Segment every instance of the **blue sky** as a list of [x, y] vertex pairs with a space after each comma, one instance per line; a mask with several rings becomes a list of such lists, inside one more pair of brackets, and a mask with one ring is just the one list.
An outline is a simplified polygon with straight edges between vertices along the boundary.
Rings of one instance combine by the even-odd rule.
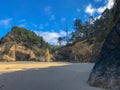
[[4, 36], [5, 34], [11, 30], [11, 27], [16, 26], [18, 26], [26, 28], [31, 30], [35, 32], [39, 35], [43, 36], [45, 40], [51, 44], [57, 44], [57, 38], [60, 37], [65, 36], [65, 33], [66, 23], [68, 23], [69, 33], [75, 30], [73, 26], [75, 17], [76, 18], [80, 18], [83, 22], [89, 19], [89, 16], [93, 14], [94, 18], [99, 18], [102, 12], [107, 8], [109, 8], [110, 9], [113, 5], [113, 1], [115, 0], [0, 0], [0, 38]]

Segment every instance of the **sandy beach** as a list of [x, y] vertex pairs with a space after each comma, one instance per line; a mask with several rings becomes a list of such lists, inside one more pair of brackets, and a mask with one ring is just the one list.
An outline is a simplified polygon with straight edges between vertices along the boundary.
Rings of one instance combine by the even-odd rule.
[[47, 63], [49, 62], [0, 62], [0, 73], [6, 73], [11, 72], [24, 70], [38, 68], [47, 68], [53, 66], [59, 66], [70, 65], [70, 63], [66, 63], [58, 62], [60, 63], [56, 62], [52, 63], [54, 62], [51, 62]]
[[0, 90], [106, 90], [104, 89], [103, 89], [92, 87], [87, 84], [87, 80], [89, 76], [90, 72], [94, 65], [95, 64], [89, 63], [74, 63], [56, 62], [47, 63], [35, 62], [20, 62], [6, 63], [2, 63], [1, 61], [0, 66]]

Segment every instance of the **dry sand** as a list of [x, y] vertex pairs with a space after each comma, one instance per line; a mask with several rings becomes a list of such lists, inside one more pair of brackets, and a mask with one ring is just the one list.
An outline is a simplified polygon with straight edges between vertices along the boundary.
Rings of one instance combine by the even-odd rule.
[[13, 63], [0, 63], [0, 90], [105, 90], [99, 88], [91, 87], [87, 84], [87, 80], [89, 76], [89, 74], [94, 65], [95, 64], [87, 63], [68, 63], [56, 62], [48, 63], [30, 62], [15, 62]]
[[47, 63], [49, 62], [0, 62], [0, 73], [4, 73], [17, 71], [30, 69], [39, 68], [47, 68], [53, 66], [60, 66], [69, 65], [69, 63], [65, 63], [61, 62], [57, 63], [59, 62], [53, 62], [55, 63], [51, 62]]

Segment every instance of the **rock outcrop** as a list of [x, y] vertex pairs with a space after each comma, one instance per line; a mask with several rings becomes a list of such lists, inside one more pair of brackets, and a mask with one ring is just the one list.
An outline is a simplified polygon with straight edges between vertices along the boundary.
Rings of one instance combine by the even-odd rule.
[[79, 41], [72, 45], [63, 47], [56, 51], [54, 55], [55, 59], [55, 60], [62, 61], [78, 62], [91, 62], [92, 54], [92, 52], [93, 44], [91, 44], [89, 45], [87, 41], [88, 40], [81, 40], [83, 41]]
[[70, 58], [72, 51], [71, 47], [63, 47], [55, 51], [54, 56], [55, 61], [71, 61]]
[[47, 62], [51, 62], [53, 57], [50, 53], [49, 49], [47, 48], [45, 51], [45, 61]]
[[7, 62], [12, 61], [22, 61], [27, 60], [31, 61], [32, 60], [36, 60], [36, 56], [34, 52], [28, 48], [27, 49], [24, 45], [13, 43], [9, 44], [11, 43], [5, 43], [5, 44], [1, 46], [0, 56], [0, 60], [5, 61], [9, 61]]
[[46, 50], [49, 46], [43, 39], [42, 37], [38, 36], [33, 32], [29, 30], [23, 28], [17, 27], [13, 27], [11, 31], [12, 32], [9, 32], [6, 36], [1, 39], [0, 44], [0, 61], [50, 61], [51, 59], [51, 55], [48, 50], [48, 49]]
[[110, 88], [112, 90], [120, 90], [120, 18], [119, 20], [112, 29], [103, 45], [102, 49], [99, 56], [97, 60], [97, 62], [92, 71], [89, 78], [88, 83], [93, 86], [105, 88]]
[[105, 88], [109, 88], [111, 90], [120, 90], [120, 0], [115, 0], [115, 2], [114, 6], [111, 11], [113, 12], [112, 15], [113, 13], [111, 20], [114, 25], [113, 26], [103, 45], [100, 53], [97, 59], [97, 62], [94, 67], [92, 71], [88, 80], [88, 83], [93, 86]]

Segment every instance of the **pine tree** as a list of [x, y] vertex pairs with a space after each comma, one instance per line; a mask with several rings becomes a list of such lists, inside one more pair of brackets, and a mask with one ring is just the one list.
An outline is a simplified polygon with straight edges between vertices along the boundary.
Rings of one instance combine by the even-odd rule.
[[59, 37], [58, 40], [59, 45], [61, 46], [62, 44], [63, 38], [61, 37]]

